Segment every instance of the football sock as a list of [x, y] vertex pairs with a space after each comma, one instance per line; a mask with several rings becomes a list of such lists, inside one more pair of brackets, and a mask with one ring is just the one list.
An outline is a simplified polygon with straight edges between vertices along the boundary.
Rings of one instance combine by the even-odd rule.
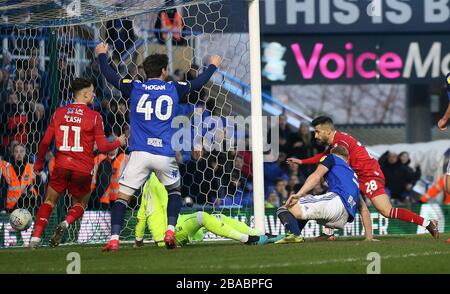
[[115, 235], [119, 236], [124, 220], [125, 212], [127, 207], [127, 203], [126, 201], [122, 199], [118, 199], [113, 205], [113, 206], [111, 210], [111, 238]]
[[406, 222], [414, 223], [414, 224], [426, 227], [430, 223], [429, 220], [426, 220], [422, 217], [416, 214], [409, 210], [402, 208], [391, 208], [389, 215], [389, 218], [402, 220]]
[[287, 208], [283, 207], [282, 207], [277, 210], [277, 215], [278, 217], [281, 221], [285, 228], [285, 232], [290, 232], [296, 235], [301, 235], [301, 231], [298, 223], [296, 218], [289, 212]]
[[178, 216], [179, 215], [182, 204], [181, 193], [178, 191], [173, 191], [168, 194], [167, 217], [168, 215], [168, 225], [175, 227], [177, 222]]
[[53, 208], [50, 204], [44, 202], [39, 209], [36, 218], [35, 224], [35, 228], [32, 236], [40, 238], [48, 222], [48, 220], [52, 212]]
[[297, 220], [297, 223], [299, 227], [300, 231], [301, 232], [304, 228], [306, 225], [308, 221], [309, 220]]
[[68, 213], [65, 220], [67, 223], [67, 225], [69, 225], [73, 223], [75, 221], [83, 216], [84, 212], [84, 207], [80, 204], [75, 204], [68, 212]]

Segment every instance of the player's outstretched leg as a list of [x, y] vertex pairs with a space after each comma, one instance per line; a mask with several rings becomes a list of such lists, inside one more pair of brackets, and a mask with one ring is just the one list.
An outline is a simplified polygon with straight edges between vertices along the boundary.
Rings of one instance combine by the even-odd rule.
[[[68, 227], [83, 216], [85, 208], [84, 202], [88, 202], [81, 199], [72, 198], [73, 203], [74, 203], [70, 210], [69, 210], [67, 215], [64, 221], [59, 224], [58, 225], [53, 235], [49, 241], [49, 247], [57, 247], [61, 242], [63, 236]], [[82, 198], [89, 198], [90, 194]]]
[[165, 234], [164, 241], [167, 249], [173, 249], [177, 247], [175, 237], [175, 228], [181, 208], [182, 204], [181, 193], [178, 188], [176, 188], [171, 190], [167, 188], [168, 192], [168, 203], [167, 207], [168, 225], [167, 230]]
[[386, 194], [383, 194], [370, 199], [374, 206], [382, 215], [388, 218], [394, 219], [398, 219], [421, 226], [425, 227], [433, 237], [435, 239], [439, 239], [438, 220], [430, 220], [426, 219], [407, 209], [403, 208], [394, 208], [391, 204], [389, 198]]
[[[227, 238], [242, 242], [248, 245], [262, 245], [266, 244], [268, 238], [264, 235], [259, 236], [257, 232], [249, 227], [245, 224], [241, 222], [237, 221], [230, 221], [231, 219], [227, 218], [227, 222], [223, 221], [225, 216], [219, 214], [220, 221], [217, 216], [213, 216], [205, 212], [198, 212], [198, 221], [209, 231], [217, 235]], [[244, 228], [242, 225], [246, 226], [248, 228]], [[239, 231], [235, 226], [239, 227]], [[249, 232], [254, 233], [249, 235]]]
[[48, 185], [45, 201], [40, 207], [37, 214], [35, 222], [35, 226], [32, 237], [30, 241], [29, 247], [34, 249], [40, 246], [41, 241], [41, 237], [44, 230], [48, 223], [49, 218], [52, 212], [54, 207], [56, 204], [60, 194], [53, 189]]

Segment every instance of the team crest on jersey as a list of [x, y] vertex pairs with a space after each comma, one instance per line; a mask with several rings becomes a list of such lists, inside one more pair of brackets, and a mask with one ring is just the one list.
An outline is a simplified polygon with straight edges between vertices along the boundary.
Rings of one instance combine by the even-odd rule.
[[75, 110], [75, 114], [82, 115], [83, 115], [83, 111], [84, 113], [83, 109], [78, 108], [76, 109]]
[[68, 108], [67, 110], [67, 114], [73, 114], [74, 113], [74, 109], [72, 108]]
[[171, 176], [174, 178], [177, 178], [178, 174], [178, 170], [174, 170], [171, 172]]

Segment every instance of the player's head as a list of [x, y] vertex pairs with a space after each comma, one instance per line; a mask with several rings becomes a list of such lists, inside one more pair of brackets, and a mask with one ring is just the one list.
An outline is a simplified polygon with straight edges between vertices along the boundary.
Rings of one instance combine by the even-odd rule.
[[26, 153], [26, 149], [25, 149], [24, 145], [20, 144], [16, 144], [13, 150], [13, 154], [15, 161], [24, 161]]
[[75, 78], [71, 83], [71, 89], [74, 95], [76, 103], [77, 102], [89, 104], [92, 104], [95, 96], [93, 84], [91, 80], [84, 78]]
[[333, 148], [332, 148], [330, 152], [332, 154], [334, 154], [340, 157], [346, 161], [347, 161], [349, 157], [349, 153], [347, 149], [348, 148], [346, 148], [342, 146], [337, 146]]
[[147, 79], [152, 79], [156, 78], [164, 80], [167, 78], [168, 74], [168, 68], [167, 70], [168, 62], [169, 60], [167, 55], [165, 54], [154, 54], [150, 55], [144, 60], [143, 65], [145, 73], [146, 73]]
[[321, 116], [314, 119], [311, 124], [314, 127], [315, 131], [315, 137], [319, 144], [323, 145], [327, 145], [331, 144], [333, 139], [333, 135], [335, 130], [334, 124], [331, 118], [326, 116]]

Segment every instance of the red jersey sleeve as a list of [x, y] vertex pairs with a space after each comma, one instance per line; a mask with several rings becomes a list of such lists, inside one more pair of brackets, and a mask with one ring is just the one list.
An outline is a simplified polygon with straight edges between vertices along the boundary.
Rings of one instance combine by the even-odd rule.
[[321, 158], [327, 154], [326, 150], [325, 152], [320, 153], [315, 155], [315, 156], [305, 159], [301, 159], [302, 163], [302, 164], [309, 165], [313, 164], [317, 164], [319, 163]]
[[45, 158], [45, 156], [50, 145], [55, 135], [54, 123], [55, 117], [56, 112], [55, 112], [52, 118], [43, 138], [40, 144], [38, 149], [37, 160], [36, 160], [34, 168], [37, 170], [42, 170], [44, 164]]
[[98, 150], [102, 153], [110, 152], [111, 151], [121, 146], [121, 144], [119, 140], [117, 140], [111, 143], [109, 143], [105, 137], [104, 130], [103, 120], [100, 114], [97, 114], [94, 119], [94, 131], [95, 143], [97, 144]]

